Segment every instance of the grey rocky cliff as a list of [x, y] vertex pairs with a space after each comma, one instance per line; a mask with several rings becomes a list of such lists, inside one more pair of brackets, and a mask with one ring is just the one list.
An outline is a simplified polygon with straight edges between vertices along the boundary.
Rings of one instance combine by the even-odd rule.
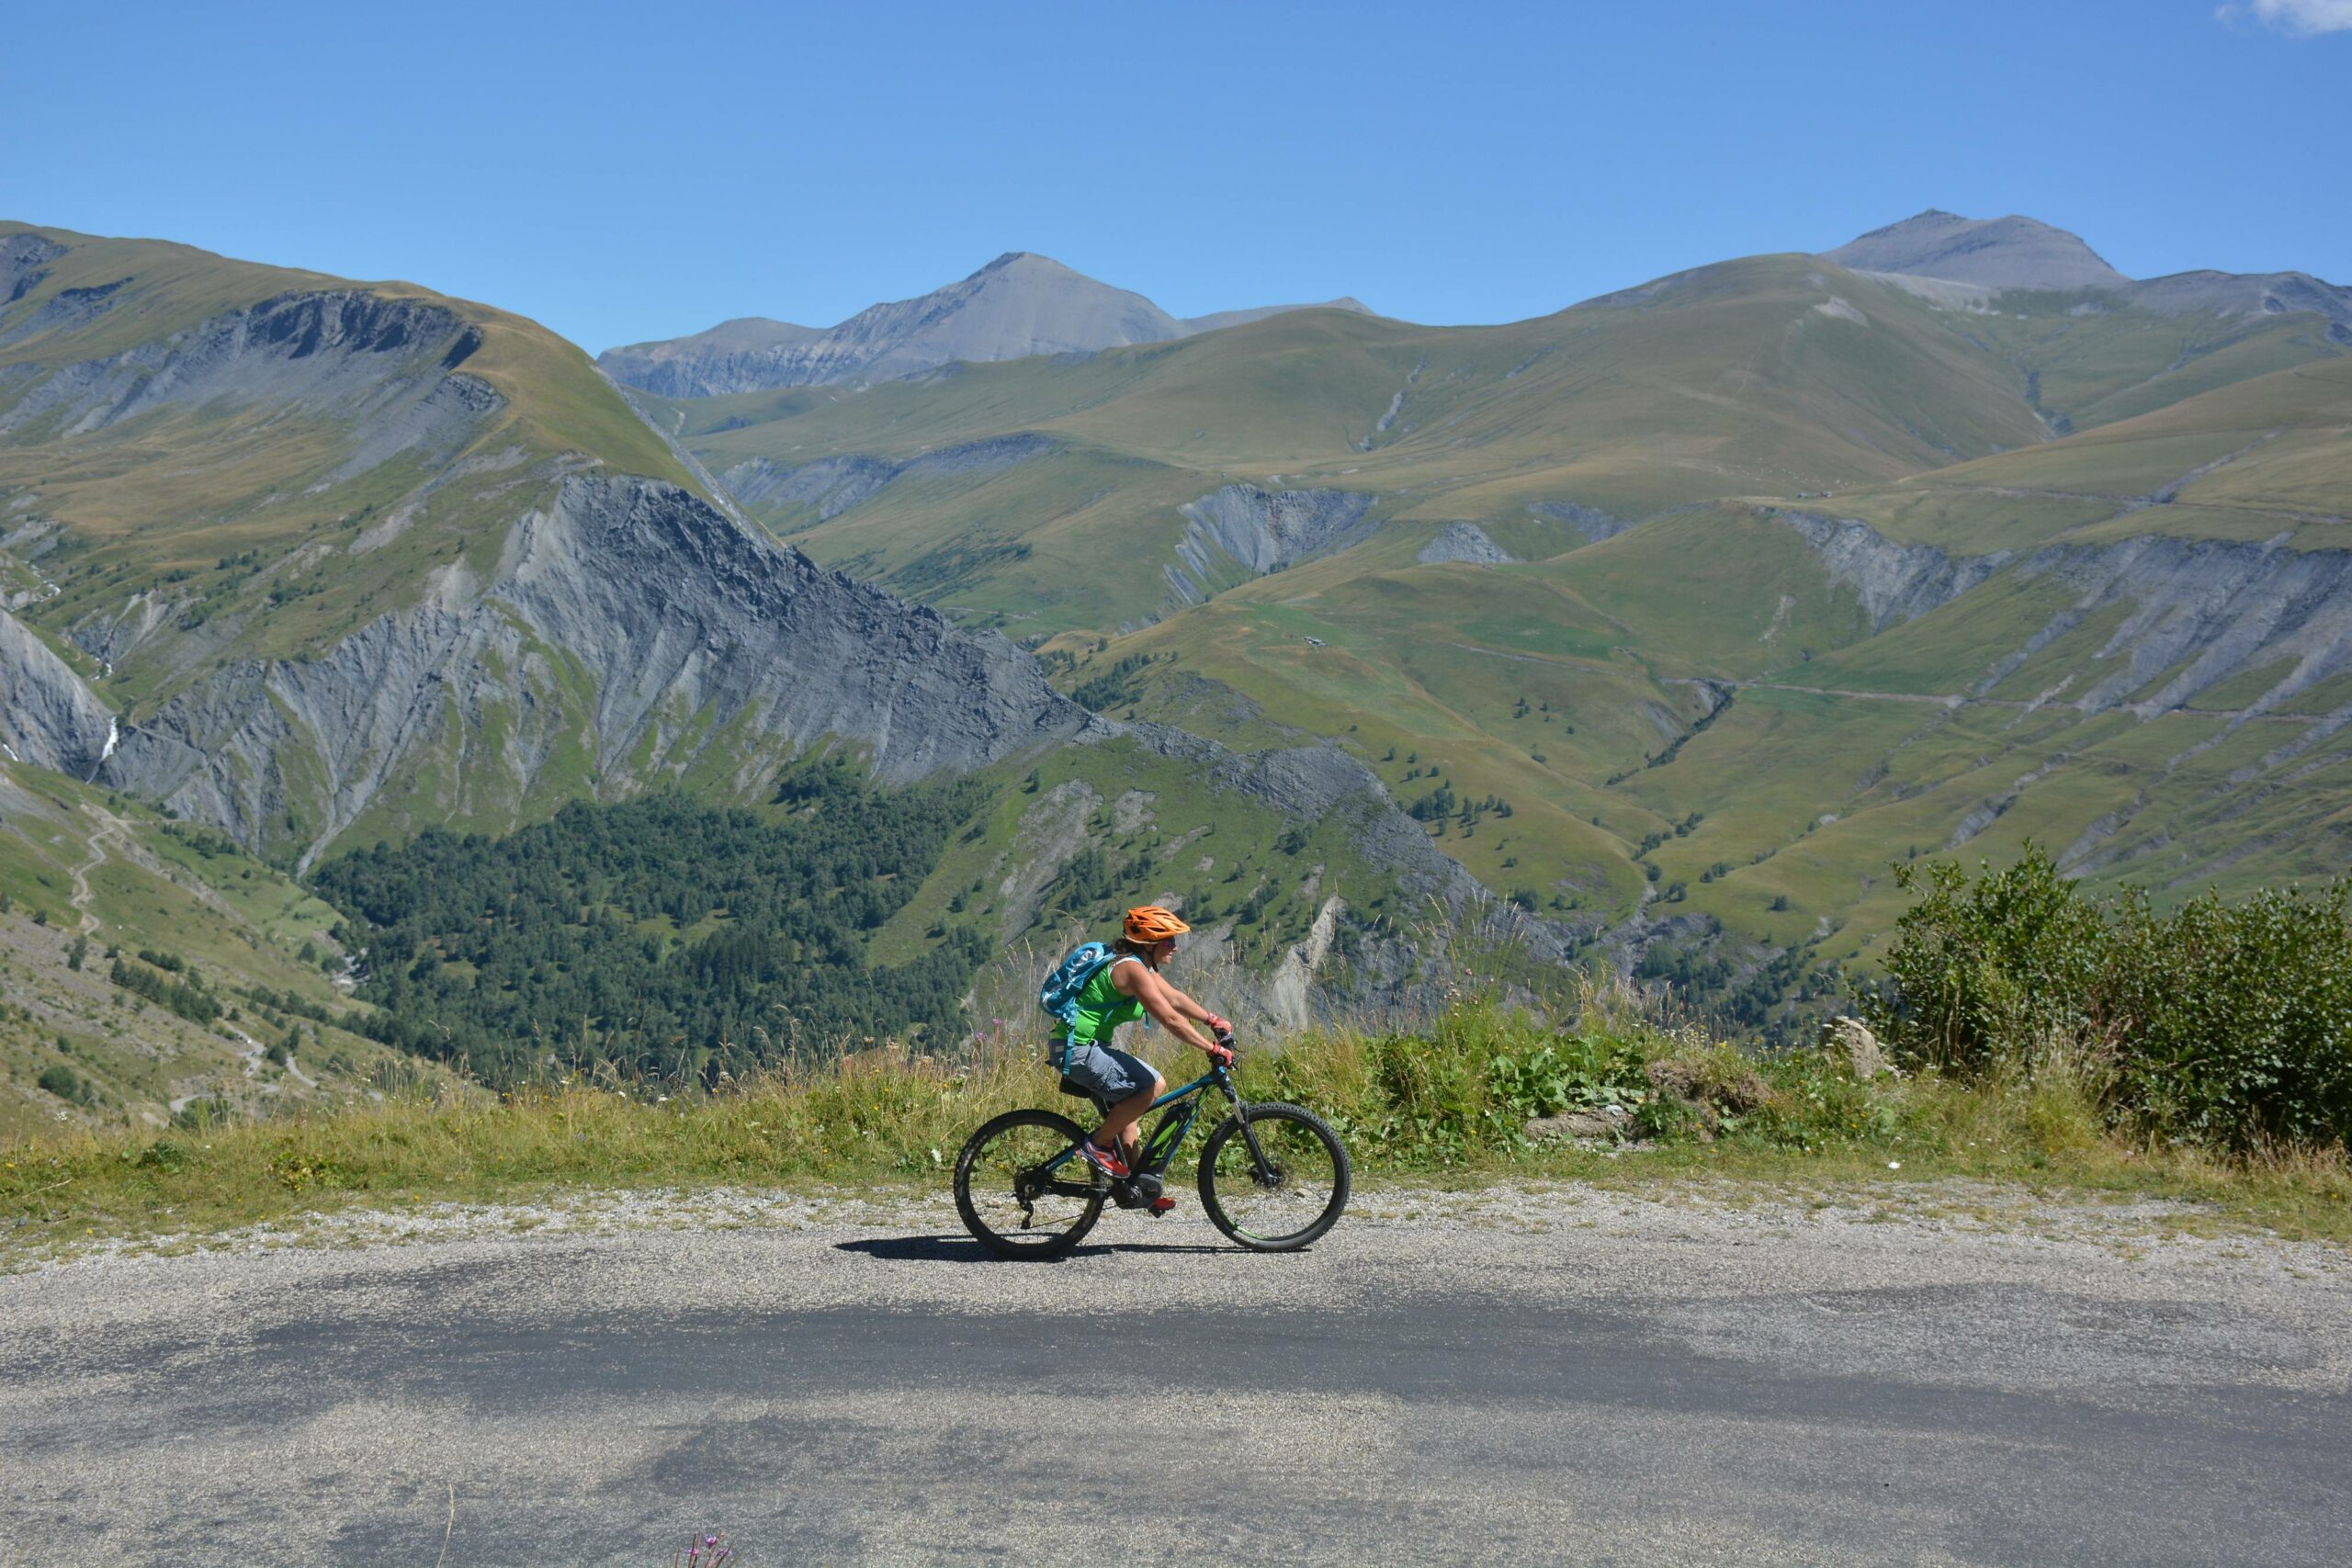
[[2242, 275], [2215, 271], [2193, 271], [2132, 283], [2123, 296], [2130, 304], [2169, 315], [2212, 314], [2226, 317], [2247, 317], [2307, 312], [2323, 316], [2329, 323], [2329, 335], [2338, 343], [2352, 343], [2352, 290], [2300, 272]]
[[21, 622], [0, 610], [0, 745], [13, 760], [86, 779], [97, 768], [115, 732], [113, 714], [78, 675]]
[[686, 337], [639, 344], [607, 350], [597, 357], [599, 367], [618, 383], [668, 398], [702, 398], [769, 389], [777, 384], [773, 378], [778, 355], [822, 337], [825, 331], [763, 318], [739, 318]]
[[[2127, 705], [2146, 716], [2189, 705], [2201, 694], [2245, 671], [2284, 664], [2282, 676], [2241, 712], [2248, 714], [2274, 710], [2329, 678], [2352, 670], [2352, 549], [2292, 549], [2282, 537], [2262, 545], [2150, 536], [2105, 546], [2059, 546], [2039, 552], [2019, 567], [2020, 576], [2061, 581], [2077, 596], [2033, 637], [2030, 647], [2044, 646], [2109, 605], [2132, 609], [2095, 655], [2094, 679], [2072, 701], [2092, 711]], [[2143, 689], [2169, 670], [2171, 677], [2153, 692]]]
[[1818, 553], [1833, 581], [1855, 589], [1873, 633], [1942, 606], [1990, 577], [2012, 558], [2007, 551], [1980, 557], [1952, 557], [1933, 547], [1904, 544], [1887, 537], [1864, 523], [1782, 508], [1770, 513], [1772, 519], [1798, 533]]
[[[2291, 547], [2288, 534], [2260, 544], [2152, 535], [2099, 545], [2057, 543], [2022, 556], [2005, 551], [1968, 558], [1889, 539], [1860, 521], [1779, 509], [1770, 515], [1804, 536], [1818, 553], [1832, 581], [1854, 588], [1875, 631], [1939, 609], [2005, 572], [2014, 581], [2056, 582], [2070, 598], [2022, 643], [1996, 656], [1971, 690], [1988, 694], [2038, 653], [2103, 611], [2120, 607], [2128, 612], [2069, 684], [2064, 705], [2091, 713], [2126, 707], [2145, 717], [2193, 705], [2200, 694], [2249, 671], [2280, 666], [2278, 678], [2233, 714], [2225, 735], [2251, 716], [2276, 711], [2335, 676], [2352, 671], [2352, 549]], [[2352, 707], [2318, 716], [2314, 738], [2352, 723]]]
[[1182, 603], [1201, 603], [1235, 579], [1235, 566], [1248, 576], [1261, 575], [1351, 546], [1377, 532], [1380, 523], [1370, 513], [1378, 497], [1370, 493], [1328, 489], [1270, 491], [1251, 483], [1226, 486], [1180, 509], [1188, 525], [1176, 547], [1179, 559], [1165, 570], [1173, 594]]
[[[1101, 732], [1101, 722], [1050, 690], [1032, 660], [999, 637], [957, 631], [930, 608], [910, 605], [756, 537], [689, 492], [651, 480], [580, 473], [562, 479], [551, 503], [514, 525], [493, 575], [476, 582], [458, 565], [438, 570], [423, 604], [379, 618], [315, 660], [243, 662], [221, 669], [127, 729], [104, 778], [259, 844], [292, 812], [308, 859], [394, 788], [440, 790], [425, 806], [454, 816], [512, 808], [541, 786], [611, 798], [694, 764], [717, 745], [752, 769], [829, 736], [865, 748], [887, 783], [978, 766], [1026, 749]], [[589, 779], [565, 781], [561, 770], [585, 765]]]
[[1461, 563], [1489, 566], [1511, 563], [1514, 558], [1498, 546], [1483, 529], [1473, 524], [1455, 523], [1445, 525], [1433, 538], [1418, 552], [1415, 559], [1421, 564]]
[[[481, 421], [502, 405], [489, 384], [457, 370], [480, 344], [476, 332], [446, 308], [424, 301], [388, 299], [358, 288], [284, 294], [245, 310], [222, 312], [192, 328], [111, 355], [69, 363], [36, 375], [0, 413], [0, 434], [51, 416], [67, 436], [89, 434], [171, 405], [275, 406], [311, 413], [336, 412], [357, 421], [361, 436], [325, 483], [342, 483], [404, 453], [429, 464], [448, 459], [474, 436]], [[71, 294], [92, 292], [68, 290], [41, 304], [43, 313]]]
[[39, 287], [48, 275], [48, 265], [66, 254], [66, 247], [38, 232], [23, 231], [0, 239], [0, 306], [13, 304]]

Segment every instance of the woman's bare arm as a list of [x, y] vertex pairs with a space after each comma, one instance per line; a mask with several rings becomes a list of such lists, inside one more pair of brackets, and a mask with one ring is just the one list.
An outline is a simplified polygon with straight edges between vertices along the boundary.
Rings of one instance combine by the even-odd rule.
[[1179, 1041], [1206, 1052], [1212, 1043], [1192, 1027], [1187, 1016], [1207, 1023], [1214, 1018], [1188, 997], [1165, 982], [1145, 964], [1121, 964], [1112, 976], [1114, 987], [1141, 1003], [1148, 1016], [1158, 1021]]

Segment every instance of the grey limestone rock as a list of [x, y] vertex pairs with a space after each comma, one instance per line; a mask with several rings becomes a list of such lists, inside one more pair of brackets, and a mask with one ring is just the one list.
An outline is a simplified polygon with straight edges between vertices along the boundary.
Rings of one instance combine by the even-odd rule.
[[47, 276], [48, 264], [65, 254], [65, 247], [38, 232], [22, 231], [0, 240], [0, 308], [14, 304], [38, 287]]
[[107, 780], [255, 841], [293, 807], [313, 854], [454, 733], [462, 739], [449, 810], [520, 798], [568, 756], [584, 753], [597, 794], [625, 793], [722, 743], [779, 755], [830, 736], [869, 750], [877, 777], [897, 784], [1102, 730], [1102, 722], [1052, 691], [1030, 659], [996, 636], [962, 633], [927, 607], [912, 606], [754, 536], [689, 492], [654, 480], [578, 473], [561, 480], [550, 504], [515, 524], [493, 578], [476, 583], [456, 567], [440, 570], [423, 604], [379, 618], [314, 660], [240, 662], [219, 671], [126, 730]]
[[1833, 581], [1854, 588], [1874, 633], [1941, 606], [1984, 581], [2013, 558], [2006, 551], [1980, 557], [1952, 557], [1932, 547], [1905, 544], [1888, 538], [1862, 522], [1783, 509], [1770, 513], [1776, 521], [1802, 535], [1821, 558]]
[[223, 312], [193, 328], [109, 356], [69, 363], [32, 381], [0, 413], [0, 433], [56, 414], [66, 434], [87, 434], [169, 405], [279, 406], [309, 412], [334, 412], [352, 418], [360, 437], [328, 483], [349, 479], [404, 452], [429, 462], [452, 458], [503, 400], [484, 381], [456, 371], [479, 344], [479, 335], [447, 308], [420, 300], [387, 299], [359, 288], [284, 294], [246, 310]]
[[1178, 545], [1178, 561], [1165, 569], [1171, 590], [1183, 603], [1199, 603], [1232, 581], [1234, 565], [1250, 576], [1261, 575], [1350, 547], [1372, 536], [1381, 525], [1371, 513], [1376, 495], [1327, 488], [1271, 491], [1253, 484], [1229, 484], [1181, 508], [1188, 525]]
[[1874, 1032], [1860, 1019], [1842, 1015], [1828, 1021], [1823, 1029], [1822, 1045], [1841, 1058], [1853, 1077], [1862, 1081], [1869, 1082], [1893, 1070]]
[[611, 349], [597, 356], [600, 367], [616, 382], [669, 398], [702, 398], [763, 390], [775, 387], [774, 365], [779, 357], [824, 335], [824, 330], [762, 318], [739, 318], [686, 337], [638, 344]]
[[0, 745], [13, 760], [87, 779], [105, 756], [115, 733], [113, 713], [51, 649], [14, 616], [0, 609]]
[[1420, 564], [1460, 563], [1486, 566], [1509, 564], [1514, 559], [1476, 524], [1455, 523], [1446, 525], [1415, 557]]

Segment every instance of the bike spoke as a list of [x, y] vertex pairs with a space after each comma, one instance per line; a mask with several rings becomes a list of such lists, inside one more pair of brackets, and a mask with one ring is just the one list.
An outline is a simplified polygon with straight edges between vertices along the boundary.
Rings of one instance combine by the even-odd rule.
[[1338, 1196], [1341, 1176], [1331, 1151], [1313, 1127], [1285, 1118], [1253, 1119], [1245, 1131], [1227, 1137], [1217, 1150], [1212, 1173], [1217, 1204], [1237, 1228], [1255, 1239], [1278, 1240], [1306, 1231], [1320, 1222]]
[[1089, 1222], [1099, 1201], [1092, 1195], [1087, 1168], [1074, 1160], [1065, 1160], [1049, 1171], [1046, 1168], [1069, 1147], [1069, 1139], [1047, 1125], [1019, 1123], [1003, 1128], [974, 1153], [966, 1182], [972, 1220], [1010, 1247], [1046, 1249], [1057, 1246], [1074, 1229]]

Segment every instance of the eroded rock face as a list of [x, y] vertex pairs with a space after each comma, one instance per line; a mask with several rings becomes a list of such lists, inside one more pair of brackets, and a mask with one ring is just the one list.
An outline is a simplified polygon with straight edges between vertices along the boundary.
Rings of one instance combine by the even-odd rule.
[[1050, 690], [1032, 660], [997, 637], [959, 632], [930, 608], [908, 604], [753, 536], [689, 492], [654, 480], [578, 473], [561, 480], [551, 504], [515, 524], [494, 577], [476, 583], [456, 567], [442, 569], [424, 603], [373, 622], [319, 658], [301, 661], [247, 661], [222, 669], [127, 730], [105, 777], [258, 844], [291, 814], [311, 856], [393, 788], [418, 793], [447, 815], [474, 815], [549, 785], [604, 794], [625, 793], [702, 760], [713, 746], [751, 769], [828, 735], [869, 748], [877, 776], [892, 784], [979, 766], [1021, 750], [1100, 731], [1100, 721]]
[[1250, 483], [1227, 485], [1182, 508], [1188, 525], [1178, 546], [1179, 561], [1167, 567], [1167, 578], [1178, 600], [1199, 604], [1233, 581], [1237, 572], [1259, 576], [1358, 543], [1376, 531], [1380, 524], [1370, 513], [1378, 497], [1370, 493], [1327, 489], [1271, 491]]
[[1501, 549], [1483, 529], [1473, 524], [1456, 523], [1447, 525], [1417, 554], [1416, 560], [1421, 564], [1459, 563], [1491, 566], [1510, 563], [1514, 558]]
[[1951, 557], [1936, 547], [1899, 543], [1861, 522], [1781, 509], [1771, 518], [1801, 535], [1817, 551], [1834, 581], [1855, 589], [1874, 633], [1940, 607], [1984, 581], [2013, 558], [2007, 551], [1979, 557]]
[[[15, 430], [40, 417], [61, 415], [62, 434], [85, 434], [166, 406], [272, 404], [304, 412], [337, 412], [356, 418], [362, 439], [326, 482], [347, 480], [403, 452], [432, 461], [454, 456], [503, 400], [485, 381], [455, 371], [479, 346], [479, 334], [447, 309], [424, 301], [388, 299], [357, 288], [283, 295], [113, 355], [67, 364], [40, 377], [0, 414], [0, 431]], [[102, 289], [64, 290], [11, 332], [21, 338], [68, 329], [108, 308], [112, 296]]]
[[[2290, 670], [2246, 711], [2272, 708], [2352, 666], [2352, 550], [2294, 550], [2281, 538], [2262, 545], [2151, 536], [2104, 547], [2060, 546], [2038, 553], [2019, 569], [2025, 576], [2052, 576], [2080, 595], [2035, 637], [2034, 646], [2043, 646], [2102, 608], [2120, 604], [2134, 607], [2098, 652], [2109, 671], [2073, 700], [2090, 710], [2129, 705], [2144, 715], [2167, 711], [2244, 671], [2286, 661]], [[2133, 694], [2176, 664], [2185, 666], [2158, 690], [2134, 699]]]
[[104, 758], [114, 733], [113, 713], [52, 650], [13, 615], [0, 610], [0, 744], [14, 760], [86, 779]]
[[40, 233], [28, 231], [11, 235], [0, 241], [0, 307], [17, 301], [39, 286], [47, 276], [47, 265], [66, 254], [63, 246]]
[[[2149, 717], [2192, 703], [2199, 694], [2246, 671], [2284, 664], [2282, 676], [2242, 710], [2241, 716], [2275, 709], [2336, 674], [2352, 671], [2352, 550], [2293, 548], [2286, 533], [2262, 544], [2151, 535], [2104, 545], [2055, 544], [2022, 557], [2006, 551], [1968, 558], [1889, 539], [1860, 521], [1782, 510], [1770, 514], [1815, 547], [1833, 581], [1855, 588], [1874, 632], [1939, 608], [2004, 570], [2064, 584], [2074, 597], [2018, 647], [2000, 651], [1972, 689], [1979, 696], [1993, 690], [2033, 656], [2101, 611], [2120, 605], [2130, 610], [2063, 701], [2086, 712], [2124, 707]], [[2145, 689], [2167, 671], [2174, 672], [2160, 688]]]

